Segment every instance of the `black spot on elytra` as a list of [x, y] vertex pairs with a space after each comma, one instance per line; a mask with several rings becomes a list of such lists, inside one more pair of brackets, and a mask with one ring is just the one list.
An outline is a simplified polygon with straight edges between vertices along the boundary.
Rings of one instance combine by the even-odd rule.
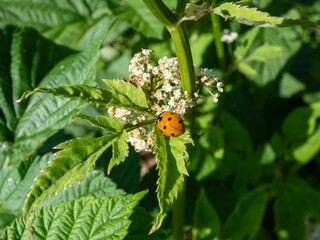
[[171, 119], [171, 117], [169, 117], [168, 120], [169, 122]]
[[174, 114], [172, 111], [171, 114]]
[[173, 133], [170, 135], [173, 137], [176, 135]]
[[166, 126], [164, 126], [163, 129], [166, 129]]
[[182, 124], [183, 121], [181, 120], [179, 120], [179, 124]]

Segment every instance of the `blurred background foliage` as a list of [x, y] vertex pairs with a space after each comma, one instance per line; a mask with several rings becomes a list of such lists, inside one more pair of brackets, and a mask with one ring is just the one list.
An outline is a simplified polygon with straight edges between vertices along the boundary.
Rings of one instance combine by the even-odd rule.
[[[320, 66], [320, 30], [297, 27], [283, 28], [265, 28], [251, 27], [218, 18], [221, 30], [228, 29], [239, 34], [236, 40], [230, 43], [223, 42], [223, 57], [217, 57], [215, 38], [211, 16], [207, 15], [196, 22], [185, 22], [192, 51], [194, 63], [200, 67], [212, 68], [225, 82], [225, 91], [221, 96], [218, 104], [214, 103], [212, 97], [204, 91], [205, 98], [201, 99], [195, 110], [195, 121], [191, 132], [196, 145], [189, 148], [190, 157], [188, 168], [190, 176], [187, 180], [187, 203], [185, 225], [186, 239], [247, 239], [266, 240], [270, 239], [311, 240], [320, 239]], [[25, 177], [35, 167], [38, 173], [45, 162], [38, 159], [50, 152], [58, 144], [68, 139], [79, 137], [95, 137], [106, 134], [80, 120], [64, 121], [53, 127], [48, 120], [44, 135], [24, 135], [25, 122], [38, 120], [28, 119], [23, 115], [28, 103], [17, 104], [7, 99], [18, 99], [24, 91], [42, 84], [50, 69], [67, 56], [75, 57], [85, 51], [92, 41], [93, 35], [107, 22], [107, 34], [99, 51], [99, 57], [95, 65], [96, 75], [81, 76], [81, 81], [74, 76], [74, 81], [100, 85], [102, 78], [128, 78], [128, 65], [133, 54], [145, 47], [154, 50], [154, 60], [164, 56], [173, 57], [175, 53], [169, 34], [147, 8], [142, 0], [131, 0], [55, 1], [51, 0], [11, 1], [0, 0], [0, 68], [1, 99], [0, 126], [0, 224], [1, 230], [21, 213], [22, 202], [18, 205], [11, 199], [24, 199], [28, 191], [15, 190], [17, 184], [23, 182], [29, 187], [32, 181]], [[129, 194], [148, 187], [149, 193], [142, 201], [140, 212], [150, 224], [156, 213], [157, 202], [155, 193], [157, 173], [153, 156], [146, 153], [136, 153], [130, 148], [130, 154], [126, 161], [113, 169], [109, 178]], [[306, 18], [320, 25], [320, 0], [288, 0], [284, 1], [268, 0], [254, 0], [250, 3], [271, 15], [293, 18]], [[87, 114], [107, 114], [106, 109], [77, 104], [75, 112], [83, 111]], [[171, 220], [168, 216], [160, 233], [149, 237], [156, 239], [167, 239], [171, 232]], [[112, 153], [110, 148], [98, 161], [96, 168], [105, 171]], [[140, 239], [133, 232], [143, 225], [134, 214], [131, 218], [139, 225], [132, 225], [127, 239]], [[164, 1], [170, 9], [174, 9], [175, 1]], [[23, 78], [28, 78], [29, 86], [25, 86]], [[31, 141], [26, 151], [25, 140]], [[9, 196], [14, 190], [17, 197]], [[12, 89], [12, 94], [7, 94], [7, 89]]]

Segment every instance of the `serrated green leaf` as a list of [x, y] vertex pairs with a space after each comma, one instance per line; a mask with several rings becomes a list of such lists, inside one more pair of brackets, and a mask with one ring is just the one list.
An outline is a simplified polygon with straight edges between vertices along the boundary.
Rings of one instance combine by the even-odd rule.
[[0, 171], [0, 196], [1, 206], [3, 203], [7, 198], [16, 187], [16, 184], [20, 182], [21, 181], [21, 177], [17, 168], [13, 166], [10, 166]]
[[[88, 2], [73, 0], [64, 3], [52, 0], [36, 1], [32, 1], [12, 0], [14, 1], [0, 0], [0, 26], [13, 25], [27, 27], [31, 27], [39, 31], [47, 38], [51, 39], [57, 43], [76, 49], [84, 49], [90, 43], [91, 37], [99, 28], [99, 23], [108, 10], [105, 1], [97, 0], [90, 1]], [[113, 22], [114, 16], [108, 16], [109, 20], [109, 24]]]
[[254, 190], [241, 197], [232, 213], [229, 217], [223, 229], [222, 235], [222, 239], [226, 240], [228, 239], [237, 240], [241, 240], [247, 238], [253, 238], [258, 231], [263, 218], [269, 197], [265, 187]]
[[[131, 105], [129, 104], [135, 105], [142, 108], [148, 108], [148, 105], [147, 100], [145, 94], [140, 86], [135, 87], [133, 84], [127, 82], [114, 80], [107, 79], [103, 79], [103, 81], [115, 91], [118, 95], [121, 103], [124, 104], [127, 102], [129, 103], [125, 105]], [[123, 100], [120, 99], [122, 98]]]
[[307, 163], [319, 152], [320, 148], [320, 126], [318, 126], [318, 127], [312, 135], [304, 142], [300, 145], [294, 148], [293, 153], [292, 153], [295, 160], [303, 164], [305, 164]]
[[92, 125], [98, 127], [102, 128], [106, 131], [112, 133], [121, 133], [125, 125], [117, 118], [113, 116], [109, 117], [103, 116], [94, 116], [80, 115], [76, 115], [72, 118], [75, 119], [81, 119], [89, 121]]
[[[56, 98], [54, 96], [42, 95], [38, 94], [31, 97], [27, 107], [19, 122], [15, 132], [15, 140], [14, 147], [20, 151], [22, 156], [31, 154], [43, 141], [68, 123], [70, 118], [84, 108], [87, 105]], [[92, 37], [91, 42], [86, 49], [79, 53], [68, 57], [58, 63], [43, 79], [39, 85], [40, 88], [42, 88], [73, 83], [88, 83], [94, 80], [94, 75], [95, 71], [93, 67], [98, 57], [98, 50], [100, 45], [100, 41], [104, 38], [108, 25], [108, 22], [103, 21], [99, 23], [100, 28]]]
[[112, 12], [123, 20], [127, 22], [137, 30], [147, 37], [151, 38], [162, 39], [162, 36], [164, 28], [162, 24], [152, 13], [142, 0], [125, 0], [120, 2], [117, 0], [108, 0], [108, 4]]
[[32, 27], [36, 26], [40, 29], [45, 26], [49, 27], [61, 25], [65, 23], [72, 22], [79, 20], [80, 16], [70, 11], [62, 9], [55, 5], [53, 1], [38, 2], [32, 1], [14, 1], [0, 0], [1, 24], [2, 26], [9, 25], [19, 25]]
[[220, 220], [218, 215], [216, 211], [212, 205], [211, 204], [205, 193], [204, 189], [201, 189], [198, 195], [195, 206], [195, 211], [193, 219], [193, 224], [194, 224], [192, 232], [193, 238], [193, 239], [197, 240], [206, 239], [213, 239], [218, 236], [219, 236], [220, 228]]
[[128, 153], [128, 146], [127, 142], [128, 138], [128, 135], [126, 131], [123, 131], [123, 132], [120, 137], [119, 137], [113, 142], [112, 147], [112, 157], [109, 163], [108, 168], [108, 173], [110, 173], [110, 172], [114, 166], [119, 164], [125, 160], [126, 156]]
[[214, 13], [226, 19], [234, 20], [240, 23], [252, 26], [269, 27], [283, 27], [292, 26], [296, 25], [306, 27], [316, 27], [315, 23], [307, 20], [297, 19], [287, 19], [279, 17], [273, 17], [268, 14], [270, 13], [258, 11], [257, 8], [249, 8], [246, 6], [242, 6], [236, 3], [224, 3], [219, 6], [213, 9]]
[[253, 60], [257, 61], [266, 62], [267, 59], [270, 58], [277, 58], [282, 56], [283, 54], [283, 50], [281, 47], [273, 45], [267, 43], [255, 49], [253, 53], [247, 58], [244, 60], [249, 61], [253, 61]]
[[[149, 108], [145, 106], [144, 101], [140, 102], [137, 102], [138, 105], [135, 104], [135, 98], [131, 99], [126, 95], [112, 91], [106, 90], [99, 88], [87, 85], [79, 84], [72, 84], [70, 85], [60, 86], [49, 88], [37, 88], [32, 91], [28, 91], [24, 93], [20, 100], [24, 100], [35, 93], [40, 92], [45, 93], [49, 93], [55, 96], [63, 97], [72, 100], [77, 100], [80, 102], [86, 102], [99, 105], [122, 107], [136, 111], [147, 113], [149, 112]], [[132, 90], [129, 94], [136, 94]], [[133, 89], [135, 87], [132, 85]]]
[[233, 147], [233, 148], [247, 152], [247, 153], [251, 153], [253, 149], [253, 143], [250, 135], [246, 128], [234, 117], [229, 113], [227, 112], [222, 112], [220, 118], [221, 118], [221, 122], [225, 131], [226, 135], [226, 136], [231, 143]]
[[67, 187], [64, 191], [60, 191], [58, 194], [44, 200], [44, 202], [39, 204], [38, 207], [44, 206], [48, 206], [52, 204], [55, 204], [59, 202], [68, 202], [74, 199], [78, 199], [82, 197], [88, 197], [92, 196], [96, 198], [104, 196], [112, 197], [118, 195], [123, 195], [126, 193], [122, 190], [118, 189], [117, 188], [116, 184], [112, 182], [110, 178], [106, 177], [103, 172], [95, 170], [89, 172], [83, 180], [77, 184], [73, 184], [71, 187]]
[[154, 127], [154, 135], [155, 137], [154, 144], [156, 156], [158, 163], [157, 168], [159, 171], [159, 175], [157, 191], [157, 196], [160, 208], [160, 212], [157, 217], [157, 221], [150, 231], [151, 233], [159, 229], [171, 206], [175, 198], [177, 198], [179, 192], [183, 184], [184, 179], [184, 175], [189, 175], [185, 166], [185, 161], [189, 157], [187, 153], [185, 144], [189, 142], [192, 143], [192, 141], [188, 132], [186, 132], [178, 137], [173, 137], [169, 138], [164, 135], [157, 127]]
[[[11, 177], [11, 183], [15, 184], [14, 188], [10, 189], [10, 193], [1, 201], [4, 201], [2, 208], [7, 210], [9, 212], [22, 213], [22, 209], [25, 202], [24, 201], [26, 198], [31, 186], [34, 182], [34, 178], [38, 176], [41, 170], [47, 166], [47, 162], [53, 158], [52, 154], [50, 153], [41, 157], [39, 156], [33, 157], [29, 159], [24, 161], [20, 164], [19, 168], [14, 167], [20, 173], [20, 177]], [[5, 189], [9, 189], [9, 184], [4, 184]]]
[[[45, 207], [40, 209], [30, 216], [30, 229], [36, 239], [44, 239], [48, 240], [61, 239], [80, 239], [78, 240], [111, 239], [117, 240], [123, 239], [127, 235], [130, 224], [129, 216], [133, 213], [133, 209], [147, 192], [145, 191], [135, 194], [131, 194], [123, 196], [103, 197], [96, 199], [92, 197], [77, 199], [67, 203], [62, 203]], [[10, 228], [6, 229], [3, 236], [3, 240], [12, 239], [30, 240], [31, 237], [24, 224], [21, 218], [15, 221]]]
[[15, 214], [6, 212], [1, 212], [0, 210], [0, 233], [2, 233], [6, 226], [10, 225], [14, 220], [15, 220], [16, 216]]
[[113, 141], [118, 135], [116, 134], [111, 134], [100, 138], [90, 139], [81, 138], [70, 140], [59, 145], [55, 148], [63, 150], [56, 153], [57, 157], [51, 161], [51, 165], [43, 169], [42, 173], [37, 177], [26, 199], [26, 202], [24, 208], [24, 219], [27, 220], [30, 213], [36, 206], [41, 201], [57, 192], [78, 180], [83, 179], [100, 155], [111, 145]]

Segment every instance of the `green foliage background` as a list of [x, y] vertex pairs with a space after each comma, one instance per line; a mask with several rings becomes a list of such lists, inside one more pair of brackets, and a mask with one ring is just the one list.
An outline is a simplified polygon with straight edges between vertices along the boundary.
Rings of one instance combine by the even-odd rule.
[[[217, 54], [219, 28], [213, 28], [211, 15], [207, 15], [195, 22], [185, 22], [194, 62], [198, 66], [211, 68], [225, 81], [225, 91], [221, 96], [217, 105], [204, 90], [205, 98], [200, 100], [193, 113], [195, 117], [191, 133], [195, 146], [188, 146], [189, 159], [187, 165], [189, 175], [186, 180], [186, 217], [184, 221], [185, 239], [254, 239], [259, 240], [278, 239], [307, 240], [320, 239], [320, 67], [320, 30], [313, 27], [263, 28], [246, 26], [233, 21], [217, 18], [221, 29], [230, 29], [240, 34], [234, 43], [222, 43], [222, 55]], [[118, 147], [124, 153], [126, 149], [125, 134], [122, 140], [110, 141], [124, 127], [115, 122], [110, 126], [112, 136], [78, 119], [70, 121], [71, 116], [82, 113], [90, 115], [107, 114], [106, 109], [44, 94], [36, 94], [21, 103], [16, 102], [25, 91], [71, 84], [85, 84], [102, 87], [101, 78], [113, 78], [128, 77], [128, 65], [133, 54], [146, 47], [155, 51], [155, 58], [176, 56], [169, 34], [141, 0], [102, 0], [40, 1], [0, 0], [0, 224], [4, 239], [31, 239], [21, 218], [24, 202], [34, 180], [53, 157], [52, 148], [67, 140], [80, 137], [81, 146], [88, 146], [82, 151], [88, 154], [99, 150], [92, 150], [82, 137], [99, 137], [102, 146]], [[155, 221], [158, 208], [155, 191], [158, 174], [155, 166], [140, 180], [140, 167], [150, 155], [136, 153], [129, 147], [130, 155], [106, 177], [107, 171], [124, 159], [114, 157], [110, 148], [99, 158], [94, 170], [90, 171], [80, 184], [75, 184], [51, 198], [44, 200], [55, 192], [56, 185], [43, 197], [43, 201], [31, 217], [30, 222], [42, 235], [35, 235], [36, 239], [56, 239], [54, 226], [64, 223], [63, 234], [70, 237], [77, 235], [81, 239], [168, 239], [172, 232], [171, 211], [160, 229], [152, 235], [147, 235]], [[320, 0], [298, 1], [257, 0], [250, 3], [271, 15], [296, 19], [305, 18], [320, 25]], [[138, 97], [132, 101], [143, 109], [147, 105]], [[86, 226], [82, 221], [85, 213], [94, 219]], [[164, 1], [170, 9], [174, 9], [176, 1]], [[72, 230], [72, 224], [86, 230]], [[83, 178], [86, 172], [78, 170], [79, 177]], [[73, 224], [66, 220], [71, 216], [75, 217]], [[62, 187], [68, 182], [56, 183]], [[88, 231], [93, 225], [97, 231]], [[74, 118], [85, 119], [81, 114]], [[148, 188], [150, 193], [140, 192]], [[101, 225], [99, 217], [106, 223]], [[110, 235], [102, 236], [106, 230]], [[64, 158], [61, 150], [59, 157]], [[140, 207], [134, 207], [140, 202]]]

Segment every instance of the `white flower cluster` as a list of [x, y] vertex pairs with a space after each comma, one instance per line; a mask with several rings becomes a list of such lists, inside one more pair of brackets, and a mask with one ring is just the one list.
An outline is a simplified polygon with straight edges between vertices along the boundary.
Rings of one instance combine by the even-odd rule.
[[225, 42], [230, 43], [234, 42], [237, 38], [238, 37], [238, 33], [237, 32], [233, 32], [228, 29], [224, 29], [221, 35], [221, 39], [220, 37], [221, 42]]
[[[206, 89], [213, 97], [213, 101], [216, 102], [218, 102], [218, 97], [220, 96], [219, 92], [222, 93], [223, 91], [223, 87], [224, 85], [221, 79], [220, 79], [214, 74], [212, 69], [204, 68], [198, 68], [196, 65], [195, 68], [195, 73], [196, 77], [201, 84], [202, 85], [207, 86]], [[210, 90], [209, 86], [217, 89], [218, 93], [213, 94]]]
[[[136, 86], [141, 86], [145, 93], [148, 99], [148, 103], [151, 110], [158, 115], [166, 111], [173, 111], [181, 115], [185, 114], [187, 109], [193, 107], [199, 97], [197, 92], [192, 98], [188, 92], [182, 92], [179, 67], [177, 58], [170, 58], [164, 57], [159, 60], [157, 65], [155, 66], [151, 64], [153, 54], [153, 50], [143, 49], [142, 51], [134, 55], [130, 62], [129, 69], [131, 73], [128, 80], [122, 79], [123, 80], [131, 83]], [[152, 127], [144, 125], [129, 132], [129, 141], [134, 147], [137, 152], [144, 151], [152, 151], [152, 149], [154, 138]], [[223, 92], [223, 83], [217, 76], [213, 74], [212, 70], [199, 68], [195, 66], [195, 72], [197, 84], [199, 86], [203, 85], [207, 87], [210, 94], [214, 97], [214, 101], [217, 102], [220, 93], [213, 94], [210, 90], [211, 87], [216, 88], [218, 92]], [[147, 120], [147, 116], [121, 108], [113, 107], [109, 107], [108, 112], [109, 114], [118, 117], [123, 123], [127, 123], [131, 122], [134, 126]]]

